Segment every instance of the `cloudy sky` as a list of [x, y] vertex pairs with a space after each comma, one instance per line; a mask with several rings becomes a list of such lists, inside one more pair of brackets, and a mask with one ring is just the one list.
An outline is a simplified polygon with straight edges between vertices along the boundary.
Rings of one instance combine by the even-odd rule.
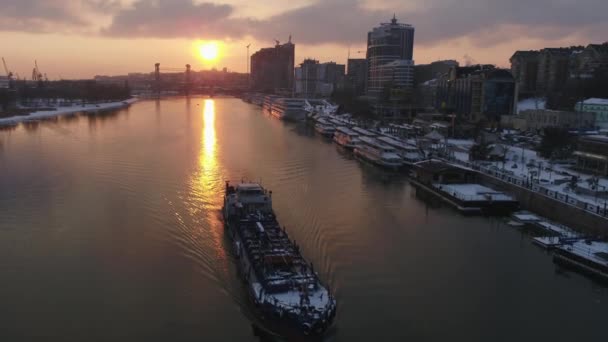
[[[189, 62], [196, 69], [216, 67], [239, 71], [246, 70], [246, 45], [252, 43], [251, 51], [273, 44], [274, 40], [286, 41], [290, 33], [296, 46], [296, 62], [310, 56], [323, 61], [345, 62], [349, 45], [352, 57], [364, 57], [356, 51], [365, 49], [367, 30], [381, 22], [387, 22], [395, 12], [398, 19], [416, 27], [414, 59], [419, 64], [441, 59], [469, 60], [507, 66], [510, 55], [517, 49], [535, 49], [551, 46], [583, 45], [608, 41], [608, 1], [604, 0], [286, 0], [252, 1], [248, 0], [0, 0], [0, 55], [5, 57], [11, 70], [23, 76], [30, 75], [34, 60], [38, 60], [40, 69], [52, 79], [63, 78], [91, 77], [97, 74], [121, 74], [134, 71], [151, 72], [156, 61], [164, 67], [180, 68]], [[221, 43], [221, 57], [212, 64], [199, 59], [196, 47], [200, 42], [212, 40]]]

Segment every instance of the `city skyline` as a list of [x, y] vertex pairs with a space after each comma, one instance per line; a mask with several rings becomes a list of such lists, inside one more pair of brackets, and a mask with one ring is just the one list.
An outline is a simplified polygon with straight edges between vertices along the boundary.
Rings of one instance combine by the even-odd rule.
[[[152, 72], [154, 63], [173, 68], [180, 68], [189, 62], [195, 70], [226, 67], [231, 71], [246, 72], [246, 45], [251, 44], [250, 52], [274, 45], [274, 39], [286, 42], [290, 33], [297, 45], [295, 59], [297, 63], [310, 56], [322, 62], [333, 61], [345, 64], [350, 49], [350, 58], [363, 58], [365, 48], [367, 31], [381, 22], [388, 22], [394, 13], [400, 22], [415, 25], [417, 32], [414, 60], [418, 65], [442, 59], [456, 59], [463, 63], [469, 62], [490, 63], [506, 68], [513, 51], [604, 42], [608, 25], [601, 17], [608, 8], [608, 3], [594, 0], [555, 4], [544, 0], [531, 5], [523, 1], [469, 0], [465, 3], [415, 0], [404, 2], [389, 0], [376, 1], [348, 0], [321, 1], [299, 0], [287, 4], [274, 0], [254, 5], [242, 0], [204, 1], [179, 0], [175, 1], [161, 0], [85, 0], [53, 1], [29, 0], [14, 4], [10, 1], [0, 0], [3, 10], [0, 14], [0, 38], [5, 44], [1, 55], [5, 57], [10, 70], [29, 78], [35, 59], [50, 79], [69, 78], [89, 78], [95, 75], [116, 75], [131, 72]], [[200, 43], [216, 41], [220, 48], [218, 58], [212, 61], [199, 58]]]

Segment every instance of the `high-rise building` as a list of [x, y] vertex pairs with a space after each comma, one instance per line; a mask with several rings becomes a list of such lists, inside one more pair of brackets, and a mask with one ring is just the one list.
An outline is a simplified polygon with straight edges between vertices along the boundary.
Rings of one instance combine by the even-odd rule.
[[496, 68], [492, 65], [476, 65], [463, 67], [453, 67], [449, 73], [437, 80], [436, 99], [441, 109], [454, 113], [467, 120], [475, 122], [485, 119], [492, 122], [499, 122], [502, 115], [510, 115], [514, 114], [515, 92], [515, 81], [510, 71]]
[[[385, 77], [387, 72], [385, 65], [399, 60], [406, 61], [397, 63], [401, 69], [412, 67], [411, 72], [413, 76], [413, 63], [414, 27], [407, 24], [398, 23], [397, 19], [394, 16], [390, 23], [382, 23], [368, 32], [367, 53], [367, 82], [366, 87], [368, 95], [377, 97], [381, 94], [384, 88], [388, 86], [392, 87], [395, 85], [391, 81]], [[412, 83], [404, 86], [413, 86], [413, 77]]]
[[511, 71], [515, 79], [520, 94], [530, 96], [535, 94], [537, 90], [537, 81], [539, 65], [539, 57], [540, 55], [538, 51], [516, 51], [510, 59], [511, 67]]
[[553, 48], [546, 48], [536, 51], [516, 51], [510, 59], [512, 73], [516, 80], [519, 93], [523, 96], [541, 96], [560, 89], [571, 79], [589, 79], [600, 77], [602, 73], [608, 71], [608, 42], [601, 44], [590, 44], [586, 46], [576, 46]]
[[330, 96], [339, 83], [343, 81], [345, 74], [345, 66], [334, 62], [320, 63], [316, 60], [312, 59], [306, 59], [295, 70], [295, 93], [300, 97], [307, 97], [309, 98]]
[[595, 77], [597, 72], [608, 70], [608, 42], [601, 44], [590, 44], [580, 53], [576, 53], [572, 67], [570, 77], [577, 78], [591, 78]]
[[291, 35], [289, 41], [283, 45], [278, 42], [274, 47], [268, 48], [264, 48], [254, 53], [251, 57], [251, 88], [256, 91], [271, 93], [280, 92], [291, 92], [294, 84], [294, 64], [295, 46], [291, 41]]
[[583, 49], [582, 47], [571, 47], [569, 48], [547, 48], [540, 50], [539, 57], [539, 63], [537, 79], [537, 90], [543, 92], [549, 92], [559, 88], [565, 84], [569, 77], [570, 71], [570, 67], [573, 54], [581, 53]]
[[366, 78], [367, 74], [367, 59], [348, 59], [347, 64], [347, 83], [354, 91], [358, 95], [363, 93], [365, 89]]
[[410, 89], [413, 87], [414, 77], [414, 64], [412, 60], [400, 59], [380, 65], [376, 67], [374, 77], [370, 79], [367, 88], [368, 93], [378, 95], [383, 93], [387, 87], [394, 89]]

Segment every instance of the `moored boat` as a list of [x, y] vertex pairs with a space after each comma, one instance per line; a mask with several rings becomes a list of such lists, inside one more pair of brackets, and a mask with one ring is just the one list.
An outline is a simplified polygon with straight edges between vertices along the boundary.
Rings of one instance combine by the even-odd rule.
[[284, 227], [280, 226], [272, 207], [272, 193], [256, 183], [243, 183], [233, 186], [226, 182], [223, 212], [225, 225], [234, 242], [235, 253], [238, 258], [238, 264], [241, 275], [246, 282], [250, 298], [264, 319], [276, 325], [308, 335], [321, 334], [331, 325], [336, 313], [336, 301], [327, 287], [322, 284], [313, 266], [303, 258], [297, 245], [289, 239]]
[[374, 138], [378, 135], [377, 134], [365, 129], [355, 126], [351, 128], [354, 132], [358, 133], [361, 137]]
[[334, 141], [339, 145], [344, 147], [348, 149], [354, 149], [359, 143], [359, 133], [356, 132], [346, 127], [341, 126], [336, 128], [336, 131], [334, 135]]
[[403, 161], [394, 148], [382, 143], [375, 138], [361, 137], [360, 139], [360, 143], [355, 147], [354, 152], [357, 157], [376, 165], [387, 169], [396, 170], [403, 166]]
[[274, 101], [271, 108], [270, 113], [274, 116], [280, 119], [290, 121], [300, 121], [306, 119], [305, 100], [297, 98], [279, 98]]
[[331, 123], [325, 119], [319, 119], [315, 125], [315, 130], [324, 137], [331, 138], [333, 137], [336, 130], [335, 126]]
[[408, 166], [413, 166], [417, 162], [421, 161], [425, 159], [423, 152], [421, 152], [419, 148], [415, 146], [407, 144], [399, 140], [387, 136], [378, 137], [379, 141], [396, 149], [398, 154], [402, 157], [404, 164]]

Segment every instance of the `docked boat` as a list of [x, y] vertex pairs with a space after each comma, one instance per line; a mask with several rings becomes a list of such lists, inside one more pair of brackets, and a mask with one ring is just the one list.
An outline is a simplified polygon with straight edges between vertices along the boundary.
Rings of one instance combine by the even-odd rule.
[[346, 127], [341, 126], [336, 128], [333, 141], [339, 145], [344, 147], [348, 149], [354, 149], [358, 145], [359, 141], [359, 134], [350, 129]]
[[423, 154], [418, 147], [411, 145], [405, 143], [399, 140], [389, 137], [383, 136], [378, 138], [379, 141], [396, 149], [398, 154], [403, 158], [404, 164], [408, 166], [412, 166], [416, 163], [425, 159]]
[[555, 263], [574, 268], [582, 272], [598, 278], [604, 281], [608, 281], [608, 243], [596, 241], [579, 239], [572, 242], [561, 245], [555, 247], [554, 255], [553, 259]]
[[263, 97], [262, 106], [264, 112], [268, 114], [272, 114], [273, 105], [277, 102], [276, 101], [280, 99], [281, 97], [274, 95], [267, 95]]
[[290, 240], [284, 228], [280, 226], [272, 207], [272, 192], [255, 183], [243, 183], [233, 186], [226, 182], [223, 212], [226, 228], [233, 240], [235, 254], [238, 258], [239, 272], [246, 283], [250, 298], [264, 320], [274, 327], [284, 328], [307, 335], [321, 334], [331, 325], [336, 313], [336, 301], [327, 287], [322, 284], [312, 264], [307, 262], [301, 255], [298, 245]]
[[328, 138], [332, 138], [333, 137], [336, 130], [335, 126], [331, 123], [325, 119], [319, 119], [315, 125], [315, 130], [323, 136]]
[[333, 105], [326, 100], [320, 99], [305, 99], [304, 109], [306, 112], [306, 117], [310, 119], [315, 115], [328, 116], [335, 114], [339, 106]]
[[306, 119], [305, 100], [297, 98], [279, 98], [273, 102], [270, 112], [272, 115], [282, 120], [293, 121], [300, 121]]
[[396, 170], [403, 166], [403, 161], [394, 148], [383, 143], [374, 138], [365, 137], [361, 137], [359, 141], [361, 142], [355, 147], [354, 152], [356, 156], [364, 160], [387, 169]]
[[355, 126], [351, 128], [352, 130], [360, 135], [360, 137], [374, 138], [378, 135], [377, 134], [365, 129]]

